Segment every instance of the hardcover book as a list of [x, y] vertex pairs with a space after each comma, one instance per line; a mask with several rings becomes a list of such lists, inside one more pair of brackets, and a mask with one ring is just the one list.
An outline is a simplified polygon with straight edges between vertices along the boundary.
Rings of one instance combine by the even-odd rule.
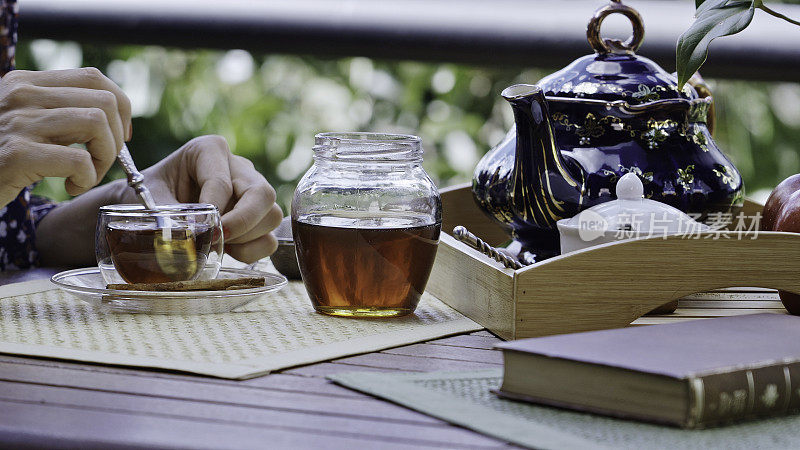
[[700, 428], [726, 422], [788, 413], [800, 409], [800, 317], [776, 314], [755, 314], [714, 319], [533, 338], [498, 344], [504, 355], [504, 379], [498, 394], [511, 398], [595, 413], [691, 428]]

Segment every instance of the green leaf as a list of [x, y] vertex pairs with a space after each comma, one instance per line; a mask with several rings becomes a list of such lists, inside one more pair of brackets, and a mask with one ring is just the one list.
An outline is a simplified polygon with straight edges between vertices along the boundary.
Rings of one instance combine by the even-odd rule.
[[716, 8], [720, 8], [724, 6], [732, 0], [696, 0], [696, 11], [694, 17], [698, 17], [707, 11]]
[[[678, 81], [678, 88], [681, 89], [686, 82], [704, 63], [708, 54], [708, 46], [710, 42], [719, 37], [735, 34], [746, 28], [752, 20], [754, 13], [754, 6], [752, 0], [748, 1], [735, 1], [709, 8], [704, 8], [695, 21], [679, 38], [676, 53], [676, 58]], [[706, 3], [719, 3], [719, 1], [706, 1]]]

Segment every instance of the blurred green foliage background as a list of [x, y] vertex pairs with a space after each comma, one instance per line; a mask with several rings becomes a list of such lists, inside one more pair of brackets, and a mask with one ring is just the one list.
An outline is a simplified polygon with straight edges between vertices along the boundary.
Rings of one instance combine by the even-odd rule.
[[[383, 62], [362, 58], [331, 60], [282, 55], [252, 55], [245, 51], [176, 50], [157, 47], [103, 47], [39, 40], [18, 47], [18, 68], [39, 70], [91, 66], [99, 67], [125, 90], [133, 102], [133, 139], [129, 146], [140, 168], [151, 165], [193, 137], [204, 134], [224, 135], [234, 153], [248, 157], [277, 189], [279, 202], [287, 213], [295, 184], [310, 165], [314, 133], [325, 131], [379, 131], [418, 134], [424, 139], [425, 167], [440, 187], [470, 180], [474, 165], [483, 153], [500, 141], [512, 121], [511, 109], [498, 94], [505, 86], [520, 82], [532, 83], [556, 69], [496, 70], [455, 65], [408, 62]], [[783, 178], [800, 170], [800, 84], [710, 80], [718, 108], [716, 138], [742, 172], [749, 194], [761, 198]], [[36, 188], [38, 192], [60, 200], [68, 198], [61, 180], [47, 179]], [[107, 178], [122, 178], [121, 170], [114, 168]]]

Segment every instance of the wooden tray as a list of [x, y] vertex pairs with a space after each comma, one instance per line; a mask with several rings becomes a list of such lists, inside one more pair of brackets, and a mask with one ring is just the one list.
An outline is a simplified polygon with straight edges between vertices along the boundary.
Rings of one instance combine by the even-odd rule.
[[[508, 236], [475, 205], [468, 184], [442, 190], [443, 212], [443, 231], [436, 260], [427, 289], [443, 301], [504, 339], [512, 339], [622, 327], [632, 324], [660, 323], [666, 316], [637, 319], [659, 306], [695, 294], [732, 287], [746, 287], [720, 295], [705, 294], [689, 297], [675, 313], [666, 317], [686, 318], [686, 305], [710, 297], [727, 302], [727, 306], [706, 314], [710, 317], [747, 312], [745, 308], [731, 308], [731, 300], [766, 301], [772, 312], [784, 312], [776, 307], [777, 293], [758, 288], [779, 289], [800, 293], [800, 234], [776, 232], [745, 233], [739, 240], [734, 232], [728, 240], [722, 232], [704, 233], [700, 239], [689, 239], [678, 236], [633, 240], [603, 245], [557, 257], [517, 270], [508, 269], [453, 238], [450, 233], [455, 225], [463, 225], [490, 244], [497, 245], [506, 241]], [[761, 211], [761, 205], [746, 201], [744, 212], [750, 216]]]

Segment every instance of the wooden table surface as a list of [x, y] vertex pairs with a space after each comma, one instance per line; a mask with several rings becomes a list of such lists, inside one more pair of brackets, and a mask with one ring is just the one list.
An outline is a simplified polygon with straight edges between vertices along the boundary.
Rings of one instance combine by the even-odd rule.
[[[340, 387], [325, 380], [326, 375], [346, 371], [424, 371], [481, 369], [501, 366], [501, 354], [491, 347], [500, 340], [485, 330], [296, 368], [248, 380], [237, 381], [160, 371], [135, 369], [34, 358], [0, 355], [0, 447], [36, 447], [105, 448], [128, 447], [161, 448], [381, 448], [490, 448], [513, 447], [508, 444], [381, 400]], [[0, 273], [0, 285], [50, 276], [56, 269], [37, 269], [32, 271]]]
[[[14, 356], [0, 355], [0, 447], [142, 448], [381, 448], [497, 448], [514, 446], [384, 401], [337, 386], [324, 379], [326, 375], [346, 371], [407, 371], [465, 370], [501, 367], [501, 354], [491, 347], [501, 341], [485, 330], [291, 369], [249, 380], [237, 381], [160, 371], [125, 368]], [[740, 288], [691, 296], [680, 301], [678, 310], [673, 314], [640, 318], [635, 326], [758, 312], [785, 313], [776, 293], [765, 289]], [[37, 269], [32, 271], [0, 273], [0, 285], [49, 276], [57, 269]]]

